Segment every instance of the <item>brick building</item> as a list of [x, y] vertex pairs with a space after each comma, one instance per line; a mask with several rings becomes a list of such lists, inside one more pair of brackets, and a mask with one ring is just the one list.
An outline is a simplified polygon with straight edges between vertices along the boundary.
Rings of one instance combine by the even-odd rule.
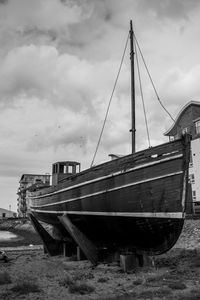
[[169, 139], [172, 140], [180, 138], [182, 134], [187, 133], [191, 134], [192, 139], [191, 144], [191, 153], [189, 173], [189, 179], [191, 184], [192, 192], [192, 199], [193, 203], [192, 204], [194, 213], [200, 213], [200, 102], [195, 101], [191, 101], [184, 106], [179, 113], [174, 123], [171, 127], [164, 135], [169, 136]]
[[18, 194], [18, 200], [17, 198], [18, 204], [18, 216], [21, 217], [26, 217], [27, 213], [27, 194], [28, 190], [34, 186], [38, 188], [43, 187], [49, 186], [50, 184], [50, 175], [48, 174], [43, 175], [37, 174], [23, 174], [19, 182], [20, 186], [19, 186], [17, 194]]

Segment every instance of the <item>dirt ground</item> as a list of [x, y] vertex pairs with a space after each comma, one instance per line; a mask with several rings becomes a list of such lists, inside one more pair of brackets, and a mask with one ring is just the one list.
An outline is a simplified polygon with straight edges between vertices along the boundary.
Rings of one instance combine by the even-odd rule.
[[94, 269], [88, 261], [71, 261], [63, 256], [55, 257], [50, 257], [41, 250], [8, 251], [9, 259], [7, 263], [0, 261], [0, 299], [29, 299], [33, 300], [40, 299], [56, 300], [69, 299], [98, 299], [102, 300], [107, 299], [127, 300], [132, 299], [189, 299], [200, 299], [200, 220], [186, 220], [183, 231], [176, 245], [166, 254], [152, 258], [152, 265], [142, 268], [138, 268], [129, 273], [123, 273], [120, 267], [117, 263], [105, 264], [100, 264]]

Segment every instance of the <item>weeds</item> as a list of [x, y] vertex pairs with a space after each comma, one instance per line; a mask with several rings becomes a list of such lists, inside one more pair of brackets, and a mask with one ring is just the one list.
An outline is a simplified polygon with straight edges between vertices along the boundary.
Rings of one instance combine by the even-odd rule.
[[64, 286], [64, 287], [68, 288], [69, 292], [83, 295], [84, 294], [88, 294], [94, 291], [95, 289], [94, 287], [84, 282], [82, 283], [81, 284], [80, 280], [88, 278], [92, 278], [94, 277], [93, 274], [90, 273], [90, 275], [86, 273], [84, 277], [82, 273], [80, 274], [76, 274], [73, 276], [66, 275], [62, 278], [59, 279], [59, 282], [60, 286]]
[[92, 293], [95, 289], [94, 287], [86, 283], [83, 283], [75, 282], [69, 286], [69, 292], [71, 293], [80, 294], [82, 295]]
[[134, 286], [135, 285], [141, 285], [143, 282], [144, 281], [140, 278], [139, 278], [133, 281]]
[[110, 280], [109, 279], [108, 277], [102, 277], [98, 279], [99, 284], [100, 283], [104, 283]]
[[169, 287], [163, 287], [159, 288], [159, 289], [155, 291], [155, 295], [160, 298], [167, 296], [171, 294], [172, 294], [172, 292]]
[[64, 277], [59, 279], [59, 283], [62, 287], [63, 286], [67, 288], [74, 283], [74, 282], [73, 278], [68, 275], [67, 275]]
[[17, 293], [18, 295], [22, 295], [32, 293], [42, 292], [41, 291], [38, 285], [34, 283], [28, 282], [23, 282], [21, 283], [16, 283], [11, 289], [11, 291]]
[[93, 279], [94, 277], [94, 275], [90, 272], [86, 273], [80, 272], [75, 274], [74, 273], [73, 278], [76, 282], [77, 281], [80, 280], [78, 281], [89, 279]]
[[0, 285], [7, 284], [11, 283], [11, 281], [12, 283], [11, 278], [8, 272], [4, 271], [5, 272], [0, 272]]
[[174, 290], [181, 290], [186, 289], [186, 285], [183, 283], [179, 281], [175, 282], [172, 282], [168, 284], [168, 287]]
[[147, 291], [142, 291], [139, 295], [140, 298], [145, 299], [153, 299], [155, 295], [155, 293], [154, 292], [150, 290], [145, 290]]

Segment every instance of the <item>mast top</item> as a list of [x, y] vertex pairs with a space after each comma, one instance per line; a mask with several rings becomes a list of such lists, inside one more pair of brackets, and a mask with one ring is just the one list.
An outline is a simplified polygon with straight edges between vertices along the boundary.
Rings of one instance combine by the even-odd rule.
[[132, 20], [130, 20], [130, 31], [133, 31], [132, 24]]
[[134, 46], [133, 35], [132, 20], [130, 20], [130, 53], [131, 71], [131, 124], [132, 122], [131, 127], [132, 143], [132, 153], [135, 153], [135, 130], [136, 132], [135, 125], [135, 82], [134, 65]]

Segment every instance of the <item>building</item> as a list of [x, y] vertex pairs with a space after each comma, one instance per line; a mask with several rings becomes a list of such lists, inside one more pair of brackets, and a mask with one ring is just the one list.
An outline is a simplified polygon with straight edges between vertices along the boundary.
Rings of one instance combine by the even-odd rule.
[[164, 135], [169, 136], [169, 141], [180, 138], [182, 134], [186, 133], [190, 134], [192, 138], [191, 145], [191, 155], [190, 159], [189, 178], [191, 184], [192, 192], [192, 207], [194, 213], [200, 213], [200, 102], [195, 101], [191, 101], [185, 105], [179, 113], [174, 123], [171, 127]]
[[17, 215], [17, 213], [10, 210], [5, 209], [1, 208], [0, 209], [0, 219], [11, 218], [15, 218]]
[[23, 174], [19, 182], [20, 186], [19, 186], [17, 194], [18, 194], [18, 200], [17, 198], [18, 204], [18, 216], [21, 217], [26, 217], [27, 215], [27, 194], [28, 190], [34, 186], [37, 188], [45, 187], [50, 185], [50, 175], [48, 174], [43, 175], [37, 174]]

